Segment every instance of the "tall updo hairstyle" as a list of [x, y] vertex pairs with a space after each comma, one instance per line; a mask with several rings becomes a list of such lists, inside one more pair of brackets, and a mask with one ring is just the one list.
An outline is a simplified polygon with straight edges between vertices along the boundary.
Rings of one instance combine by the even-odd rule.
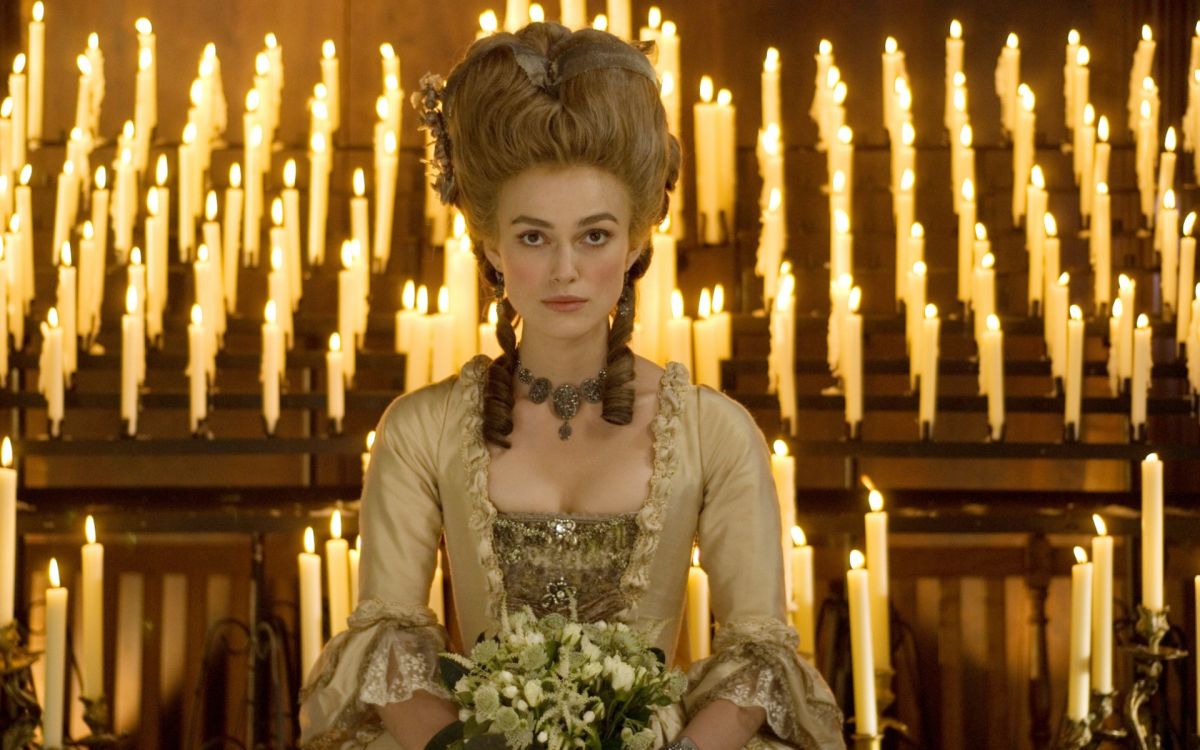
[[[498, 241], [497, 206], [502, 185], [522, 172], [538, 166], [592, 166], [608, 172], [623, 184], [631, 201], [630, 246], [643, 249], [628, 272], [625, 288], [609, 329], [601, 414], [608, 423], [623, 425], [632, 422], [634, 358], [629, 346], [636, 306], [636, 281], [645, 274], [652, 256], [651, 231], [667, 215], [670, 193], [678, 177], [681, 157], [679, 142], [669, 131], [653, 69], [644, 55], [648, 48], [632, 45], [608, 33], [591, 29], [573, 31], [557, 23], [533, 23], [514, 33], [498, 33], [475, 41], [439, 89], [440, 81], [424, 80], [426, 124], [436, 137], [434, 167], [439, 173], [437, 185], [444, 202], [455, 204], [463, 214], [483, 280], [493, 290], [503, 282], [483, 251]], [[518, 353], [514, 324], [518, 315], [506, 297], [498, 305], [497, 337], [504, 352], [489, 367], [484, 388], [483, 435], [488, 442], [508, 448], [512, 429], [513, 383]]]

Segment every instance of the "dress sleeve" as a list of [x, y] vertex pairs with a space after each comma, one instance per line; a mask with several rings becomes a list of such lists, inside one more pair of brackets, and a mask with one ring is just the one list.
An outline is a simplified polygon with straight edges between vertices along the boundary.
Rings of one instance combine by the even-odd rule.
[[307, 750], [364, 746], [384, 731], [375, 707], [408, 699], [418, 689], [446, 698], [450, 697], [438, 680], [437, 654], [447, 647], [447, 633], [427, 604], [442, 531], [442, 515], [437, 483], [437, 447], [445, 418], [449, 385], [445, 383], [398, 398], [387, 408], [378, 425], [363, 489], [360, 520], [362, 551], [360, 567], [360, 600], [344, 631], [329, 641], [312, 669], [300, 695], [301, 746]]
[[704, 493], [699, 522], [700, 562], [709, 577], [713, 613], [718, 625], [711, 656], [694, 662], [688, 672], [689, 686], [682, 703], [689, 719], [713, 700], [724, 699], [743, 707], [763, 707], [767, 717], [758, 739], [800, 748], [844, 748], [841, 713], [828, 686], [816, 669], [798, 654], [798, 635], [786, 619], [780, 520], [766, 442], [752, 417], [739, 404], [709, 388], [699, 389], [700, 448]]

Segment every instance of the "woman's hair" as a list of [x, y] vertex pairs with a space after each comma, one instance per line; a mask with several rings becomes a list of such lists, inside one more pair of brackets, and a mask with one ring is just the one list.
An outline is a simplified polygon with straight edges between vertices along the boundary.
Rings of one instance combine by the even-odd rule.
[[[632, 385], [634, 356], [627, 345], [633, 332], [634, 282], [647, 271], [652, 251], [650, 232], [667, 215], [669, 198], [680, 170], [680, 146], [668, 129], [652, 67], [638, 48], [608, 33], [587, 29], [574, 32], [556, 23], [532, 23], [514, 34], [500, 33], [476, 41], [448, 77], [442, 100], [443, 131], [438, 134], [442, 173], [438, 179], [443, 198], [458, 205], [464, 216], [483, 278], [491, 289], [503, 282], [483, 251], [498, 241], [497, 208], [500, 189], [510, 179], [531, 168], [541, 166], [592, 166], [614, 175], [626, 189], [631, 209], [629, 242], [643, 249], [628, 273], [622, 299], [609, 331], [602, 414], [612, 424], [630, 424], [634, 399]], [[484, 396], [483, 433], [486, 441], [508, 448], [512, 429], [513, 379], [517, 357], [514, 309], [505, 297], [498, 308], [497, 337], [504, 352], [488, 369]]]

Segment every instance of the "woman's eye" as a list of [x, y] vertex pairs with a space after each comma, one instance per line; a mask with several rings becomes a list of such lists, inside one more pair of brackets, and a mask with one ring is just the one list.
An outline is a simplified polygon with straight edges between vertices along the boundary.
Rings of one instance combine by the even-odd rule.
[[541, 233], [534, 231], [530, 231], [524, 233], [519, 236], [519, 240], [524, 244], [530, 246], [536, 246], [542, 244], [543, 239]]
[[600, 245], [607, 241], [610, 236], [608, 231], [600, 229], [594, 229], [587, 232], [585, 238], [588, 243], [594, 245]]

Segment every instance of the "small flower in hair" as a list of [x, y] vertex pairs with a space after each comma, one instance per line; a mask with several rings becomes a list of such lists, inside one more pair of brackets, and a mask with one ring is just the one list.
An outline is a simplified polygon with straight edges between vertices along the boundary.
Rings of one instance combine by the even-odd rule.
[[420, 80], [420, 89], [412, 94], [412, 105], [420, 112], [421, 128], [429, 133], [434, 140], [433, 159], [424, 162], [433, 166], [434, 178], [434, 185], [443, 204], [452, 204], [456, 196], [455, 183], [450, 156], [450, 139], [446, 128], [443, 107], [444, 78], [434, 73], [427, 73]]

